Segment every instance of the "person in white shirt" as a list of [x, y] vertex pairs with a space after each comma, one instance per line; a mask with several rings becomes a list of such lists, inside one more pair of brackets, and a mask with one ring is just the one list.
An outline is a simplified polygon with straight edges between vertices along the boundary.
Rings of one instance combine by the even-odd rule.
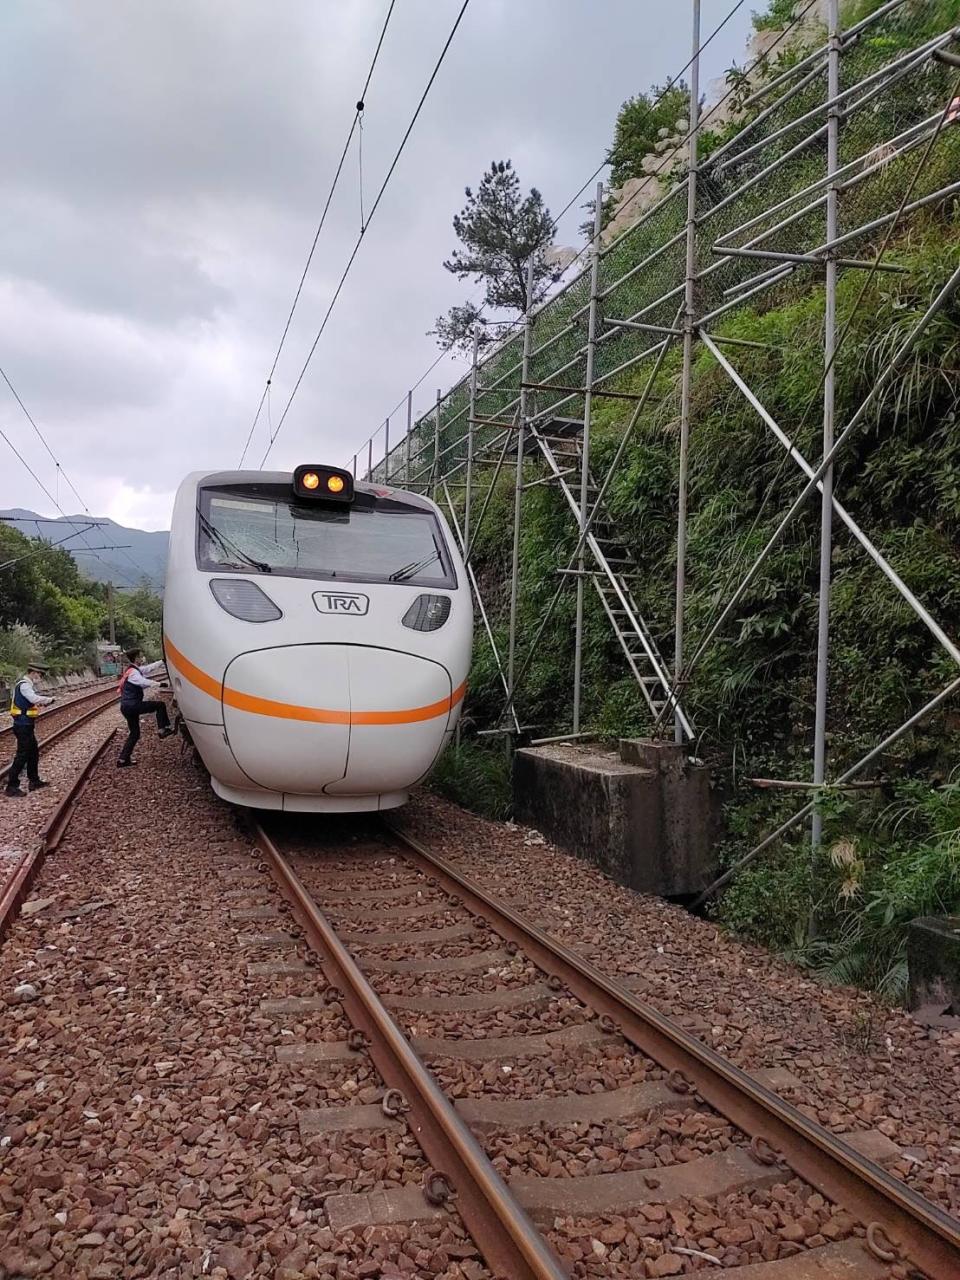
[[142, 656], [139, 650], [129, 650], [125, 655], [129, 664], [119, 684], [120, 710], [128, 726], [128, 736], [121, 750], [117, 763], [118, 767], [128, 767], [135, 762], [131, 759], [133, 751], [140, 738], [140, 717], [155, 713], [160, 738], [166, 738], [173, 733], [165, 703], [161, 700], [148, 700], [144, 698], [145, 690], [160, 687], [157, 683], [148, 678], [148, 672], [152, 673], [163, 664], [157, 663], [144, 667], [138, 665]]
[[36, 688], [46, 671], [46, 667], [34, 662], [28, 668], [26, 675], [16, 682], [12, 689], [9, 713], [13, 719], [13, 730], [17, 745], [15, 755], [8, 775], [5, 795], [12, 797], [24, 796], [19, 784], [22, 771], [26, 768], [29, 788], [32, 792], [48, 785], [39, 775], [39, 745], [36, 738], [35, 723], [40, 707], [55, 702], [54, 697], [41, 695]]

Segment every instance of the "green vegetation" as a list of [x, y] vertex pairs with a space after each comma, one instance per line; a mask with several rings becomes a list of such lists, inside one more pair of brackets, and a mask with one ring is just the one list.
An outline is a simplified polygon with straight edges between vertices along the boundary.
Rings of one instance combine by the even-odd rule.
[[[453, 230], [461, 244], [442, 265], [461, 281], [472, 278], [485, 285], [484, 306], [520, 314], [526, 309], [528, 261], [533, 260], [533, 299], [540, 302], [557, 278], [556, 268], [546, 260], [546, 251], [553, 241], [554, 223], [539, 191], [533, 187], [525, 197], [510, 160], [492, 162], [475, 193], [469, 186], [465, 191], [466, 204], [453, 220]], [[472, 303], [454, 306], [446, 316], [438, 317], [434, 332], [441, 348], [455, 347], [471, 351], [474, 324], [480, 317], [481, 308]], [[484, 345], [491, 339], [481, 334]]]
[[[902, 996], [904, 924], [917, 913], [960, 912], [960, 782], [952, 775], [960, 746], [960, 716], [948, 701], [882, 753], [865, 776], [875, 787], [831, 795], [823, 802], [824, 842], [814, 858], [807, 827], [799, 826], [738, 875], [715, 908], [719, 921], [741, 935], [789, 952], [818, 973]], [[811, 773], [818, 588], [819, 500], [811, 500], [787, 531], [694, 672], [684, 702], [700, 734], [695, 751], [711, 764], [722, 818], [721, 865], [733, 862], [800, 807], [806, 794], [754, 788], [751, 777], [808, 781]], [[843, 503], [950, 636], [960, 635], [960, 304], [955, 300], [926, 331], [897, 382], [878, 399], [838, 460], [835, 485]], [[687, 652], [691, 654], [803, 485], [801, 473], [708, 351], [701, 347], [694, 365], [686, 604]], [[828, 739], [829, 775], [836, 776], [896, 728], [957, 674], [952, 661], [843, 527], [835, 520]], [[848, 421], [959, 260], [960, 218], [954, 202], [940, 201], [903, 220], [886, 255], [904, 274], [842, 273], [838, 294], [839, 327], [847, 331], [836, 367], [838, 424]], [[714, 322], [713, 332], [754, 345], [723, 348], [737, 371], [810, 461], [821, 453], [824, 298], [822, 276], [805, 269]], [[663, 652], [672, 652], [680, 353], [669, 352], [608, 491], [607, 506], [642, 571], [637, 598]], [[559, 493], [540, 485], [524, 492], [518, 632], [522, 722], [543, 733], [561, 730], [570, 705], [574, 592], [565, 593], [533, 653], [528, 648], [576, 541], [576, 528]], [[683, 275], [682, 231], [684, 198], [665, 201], [603, 258], [606, 316], [633, 315], [646, 306], [650, 323], [673, 324], [678, 301], [653, 306]], [[823, 176], [823, 153], [798, 149], [796, 132], [771, 143], [761, 157], [725, 174], [704, 170], [702, 224], [716, 238]], [[649, 732], [649, 720], [596, 595], [586, 594], [583, 701], [586, 727], [611, 738]], [[953, 91], [955, 72], [931, 63], [843, 122], [840, 161], [852, 160], [942, 109]], [[960, 0], [910, 1], [866, 31], [844, 56], [844, 84], [851, 84], [960, 18]], [[476, 571], [499, 644], [506, 649], [513, 476], [501, 476], [476, 541]], [[436, 784], [446, 793], [495, 815], [509, 805], [502, 747], [474, 738], [443, 764]], [[581, 279], [537, 315], [530, 380], [543, 381], [576, 357], [584, 341], [588, 287]], [[920, 149], [887, 161], [843, 194], [843, 227], [853, 227], [897, 206], [917, 172]], [[646, 130], [638, 103], [657, 97], [657, 89], [627, 102], [615, 132], [616, 181], [636, 172], [665, 123]], [[496, 724], [503, 702], [501, 678], [482, 632], [477, 642], [467, 713], [479, 724]], [[513, 414], [519, 339], [500, 347], [483, 370], [484, 395], [481, 414]], [[597, 475], [605, 475], [625, 430], [623, 402], [595, 401], [591, 450]], [[946, 128], [915, 183], [915, 197], [943, 188], [960, 172], [960, 127]], [[760, 269], [743, 262], [727, 262], [699, 283], [701, 313], [723, 305], [727, 290]], [[776, 248], [799, 252], [823, 239], [823, 210], [817, 207], [777, 234]], [[811, 83], [761, 125], [751, 142], [821, 103], [823, 84]], [[637, 335], [620, 332], [598, 346], [598, 372], [617, 369], [639, 351]], [[461, 387], [445, 402], [441, 449], [463, 432], [466, 390]], [[651, 374], [649, 360], [606, 385], [638, 394]], [[703, 139], [705, 157], [727, 144], [743, 125], [743, 117]], [[779, 52], [766, 74], [778, 75], [805, 52], [798, 45]], [[782, 27], [790, 7], [775, 0], [758, 25]], [[864, 260], [878, 250], [884, 229], [850, 246]], [[755, 186], [748, 180], [776, 155], [786, 157], [776, 173]], [[847, 23], [877, 9], [875, 0], [844, 7]], [[583, 400], [557, 396], [558, 412], [577, 417]], [[656, 251], [654, 262], [611, 289], [609, 285]], [[730, 79], [742, 101], [748, 91], [739, 72]], [[543, 474], [531, 458], [527, 479]]]
[[[83, 578], [68, 551], [28, 537], [0, 522], [0, 562], [3, 566], [0, 595], [0, 681], [7, 681], [22, 673], [25, 660], [42, 656], [56, 675], [92, 665], [95, 643], [109, 634], [106, 586]], [[151, 658], [160, 655], [161, 598], [146, 589], [115, 593], [116, 637], [121, 646], [141, 645]]]
[[612, 187], [621, 187], [628, 179], [642, 175], [644, 159], [656, 150], [657, 143], [664, 137], [671, 136], [686, 130], [690, 99], [688, 87], [682, 82], [662, 86], [654, 85], [648, 93], [640, 93], [629, 99], [622, 105], [615, 124], [614, 141], [606, 159], [611, 167], [609, 183]]
[[473, 741], [450, 749], [444, 753], [430, 778], [431, 788], [449, 799], [490, 819], [501, 820], [509, 816], [511, 806], [510, 791], [510, 762], [502, 741], [496, 749], [482, 749]]

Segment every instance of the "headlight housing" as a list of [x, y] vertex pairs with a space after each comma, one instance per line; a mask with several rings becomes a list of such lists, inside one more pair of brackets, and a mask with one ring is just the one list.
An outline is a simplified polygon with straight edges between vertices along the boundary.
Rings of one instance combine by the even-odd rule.
[[240, 578], [216, 578], [209, 581], [210, 589], [219, 606], [233, 616], [241, 620], [257, 623], [273, 621], [282, 617], [282, 611], [254, 582]]
[[402, 618], [402, 624], [411, 629], [422, 632], [434, 631], [443, 626], [449, 616], [451, 604], [450, 597], [431, 594], [421, 594], [410, 606]]

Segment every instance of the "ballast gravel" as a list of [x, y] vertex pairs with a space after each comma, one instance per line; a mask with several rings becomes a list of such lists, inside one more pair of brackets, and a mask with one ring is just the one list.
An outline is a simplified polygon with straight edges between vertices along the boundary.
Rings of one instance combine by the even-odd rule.
[[[28, 792], [25, 775], [20, 782], [25, 794], [20, 797], [8, 797], [3, 792], [4, 782], [0, 788], [0, 884], [23, 854], [34, 846], [42, 829], [52, 815], [97, 745], [120, 719], [115, 706], [110, 702], [104, 710], [63, 740], [46, 749], [41, 742], [40, 757], [40, 776], [51, 785], [38, 791]], [[5, 765], [12, 761], [15, 747], [12, 734], [3, 734], [0, 738], [0, 764]], [[59, 720], [45, 731], [41, 726], [38, 737], [63, 723]]]
[[905, 1156], [887, 1168], [953, 1214], [960, 1212], [960, 1032], [926, 1028], [904, 1010], [889, 1008], [865, 992], [824, 984], [762, 949], [739, 942], [708, 921], [695, 918], [678, 906], [620, 887], [595, 868], [553, 846], [538, 833], [515, 825], [486, 821], [428, 793], [422, 793], [401, 814], [404, 829], [603, 970], [620, 978], [644, 999], [749, 1072], [783, 1067], [801, 1080], [802, 1088], [786, 1094], [802, 1111], [837, 1134], [874, 1128], [901, 1146]]
[[[329, 1195], [423, 1182], [427, 1164], [408, 1130], [302, 1138], [298, 1121], [305, 1109], [377, 1103], [385, 1088], [367, 1054], [311, 1065], [277, 1061], [284, 1045], [344, 1039], [349, 1028], [337, 1003], [303, 1014], [270, 1013], [261, 1001], [319, 992], [318, 970], [272, 975], [256, 968], [306, 963], [308, 953], [257, 854], [175, 738], [161, 743], [145, 732], [137, 769], [117, 772], [109, 751], [88, 784], [65, 840], [41, 869], [25, 911], [13, 924], [0, 952], [0, 1280], [47, 1275], [62, 1280], [211, 1277], [215, 1280], [437, 1277], [447, 1280], [486, 1280], [489, 1274], [455, 1211], [432, 1223], [333, 1233], [323, 1207]], [[99, 720], [77, 734], [76, 755], [86, 755], [103, 732]], [[16, 996], [25, 985], [35, 990], [35, 1000]]]

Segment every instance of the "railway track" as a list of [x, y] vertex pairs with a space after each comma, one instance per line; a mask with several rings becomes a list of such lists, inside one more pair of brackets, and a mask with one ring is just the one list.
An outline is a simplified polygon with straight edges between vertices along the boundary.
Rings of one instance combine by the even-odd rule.
[[[0, 886], [0, 942], [4, 938], [39, 871], [47, 854], [55, 851], [64, 835], [90, 775], [117, 734], [114, 725], [99, 742], [80, 768], [70, 787], [42, 828], [37, 839], [8, 870]], [[97, 707], [69, 726], [71, 730], [90, 719], [103, 708]]]
[[[736, 1280], [875, 1280], [880, 1277], [960, 1278], [960, 1223], [884, 1170], [899, 1150], [878, 1132], [838, 1139], [779, 1096], [799, 1084], [783, 1071], [750, 1077], [424, 847], [392, 828], [359, 846], [329, 844], [319, 853], [306, 828], [274, 823], [254, 830], [264, 862], [304, 931], [319, 970], [283, 959], [290, 942], [271, 908], [236, 909], [235, 918], [263, 922], [257, 944], [278, 950], [278, 961], [251, 967], [252, 974], [286, 974], [295, 994], [262, 1002], [263, 1012], [305, 1025], [340, 1005], [354, 1028], [347, 1041], [288, 1040], [276, 1053], [281, 1062], [322, 1067], [368, 1055], [389, 1089], [380, 1102], [306, 1110], [298, 1118], [303, 1136], [410, 1126], [433, 1169], [420, 1186], [401, 1185], [363, 1195], [328, 1195], [323, 1204], [332, 1230], [340, 1232], [440, 1217], [454, 1204], [494, 1274], [516, 1280], [574, 1275], [657, 1276], [724, 1271]], [[250, 877], [231, 893], [237, 901], [251, 901]]]
[[[38, 741], [41, 749], [48, 748], [69, 737], [80, 728], [109, 707], [116, 706], [116, 689], [112, 685], [106, 689], [101, 688], [93, 692], [74, 699], [67, 703], [42, 713], [37, 720]], [[8, 744], [13, 751], [12, 725], [0, 730], [0, 742]], [[0, 769], [0, 781], [6, 780], [12, 764], [7, 762]], [[73, 710], [78, 714], [70, 715]]]

